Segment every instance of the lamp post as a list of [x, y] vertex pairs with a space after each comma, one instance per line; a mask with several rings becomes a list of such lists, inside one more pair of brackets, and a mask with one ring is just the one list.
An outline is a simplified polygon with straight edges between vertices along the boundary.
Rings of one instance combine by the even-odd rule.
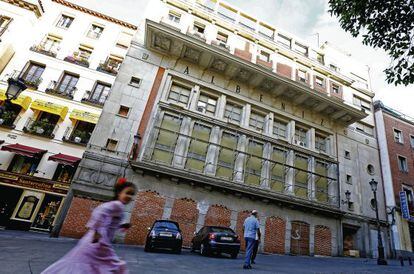
[[16, 79], [11, 77], [7, 80], [8, 84], [8, 86], [5, 94], [6, 96], [5, 105], [4, 103], [3, 111], [1, 112], [7, 111], [7, 110], [11, 103], [11, 100], [17, 99], [17, 98], [21, 92], [25, 90], [27, 87], [21, 79], [19, 78]]
[[377, 264], [380, 265], [387, 265], [387, 261], [385, 260], [383, 242], [382, 244], [382, 239], [380, 231], [380, 223], [378, 211], [378, 205], [376, 193], [377, 191], [378, 182], [376, 182], [373, 178], [369, 183], [373, 192], [374, 196], [375, 208], [377, 225], [378, 241], [378, 255]]

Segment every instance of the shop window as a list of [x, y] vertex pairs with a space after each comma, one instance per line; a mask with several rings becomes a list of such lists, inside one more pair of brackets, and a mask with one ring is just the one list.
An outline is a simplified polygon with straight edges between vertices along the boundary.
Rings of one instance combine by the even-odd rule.
[[307, 173], [308, 167], [308, 158], [304, 156], [300, 155], [295, 155], [295, 161], [294, 159], [295, 169], [295, 185], [294, 187], [295, 195], [302, 198], [308, 198], [308, 171]]
[[217, 103], [217, 98], [215, 98], [207, 94], [201, 93], [199, 97], [199, 99], [197, 103], [197, 111], [213, 116], [215, 115]]
[[54, 134], [56, 127], [57, 129], [57, 124], [60, 118], [60, 116], [46, 112], [40, 112], [36, 119], [35, 120], [29, 119], [26, 124], [23, 130], [30, 133], [50, 138], [54, 138]]
[[400, 143], [402, 144], [403, 142], [403, 135], [401, 131], [397, 129], [393, 129], [394, 137], [395, 142]]
[[87, 37], [95, 39], [99, 39], [102, 33], [103, 33], [104, 27], [94, 24], [92, 24], [87, 34]]
[[283, 138], [283, 139], [287, 138], [287, 123], [281, 121], [275, 120], [274, 119], [273, 126], [273, 135], [279, 138]]
[[227, 132], [223, 132], [220, 143], [220, 148], [217, 165], [216, 174], [217, 177], [222, 177], [228, 179], [232, 179], [233, 177], [234, 163], [237, 156], [236, 152], [238, 140], [238, 136], [234, 134]]
[[229, 122], [230, 121], [238, 123], [240, 123], [241, 119], [242, 111], [242, 107], [238, 105], [227, 102], [225, 109], [224, 118], [227, 118]]
[[118, 141], [113, 139], [107, 139], [107, 141], [106, 146], [105, 146], [107, 150], [112, 151], [116, 151], [118, 143]]
[[29, 157], [16, 154], [13, 158], [8, 168], [8, 171], [27, 175], [34, 175], [36, 172], [40, 159], [35, 157]]
[[187, 87], [182, 86], [175, 83], [173, 83], [170, 90], [168, 98], [169, 101], [172, 101], [183, 106], [187, 106], [191, 92], [191, 89]]
[[56, 26], [61, 28], [68, 29], [71, 25], [74, 19], [75, 18], [62, 14], [59, 19], [56, 25]]
[[397, 156], [398, 162], [398, 166], [400, 171], [403, 172], [408, 173], [408, 171], [407, 158], [402, 156]]
[[181, 16], [180, 14], [173, 11], [170, 11], [168, 15], [168, 19], [172, 22], [176, 24], [179, 24], [180, 22]]
[[62, 197], [53, 195], [46, 194], [41, 205], [39, 211], [32, 225], [32, 228], [37, 229], [48, 231], [49, 231], [53, 228], [54, 222], [56, 217], [62, 201]]
[[54, 181], [58, 181], [64, 183], [70, 183], [71, 179], [72, 179], [75, 172], [76, 168], [68, 165], [58, 164], [58, 165], [55, 171], [53, 178]]
[[261, 174], [263, 158], [263, 150], [264, 144], [251, 140], [249, 140], [247, 151], [245, 169], [245, 183], [251, 185], [260, 186], [261, 182]]
[[27, 67], [24, 71], [20, 76], [20, 78], [22, 78], [24, 82], [27, 86], [37, 88], [41, 82], [42, 80], [41, 75], [42, 75], [44, 71], [46, 66], [42, 64], [35, 63], [30, 61]]
[[249, 122], [249, 126], [253, 129], [257, 131], [263, 132], [264, 126], [265, 116], [256, 112], [251, 112]]
[[328, 192], [328, 188], [329, 182], [327, 176], [328, 178], [328, 164], [325, 162], [320, 161], [316, 161], [315, 168], [315, 173], [317, 174], [315, 182], [316, 192], [315, 196], [316, 196], [317, 201], [325, 203], [327, 203], [329, 199]]
[[187, 156], [186, 165], [185, 165], [187, 169], [194, 170], [201, 172], [204, 170], [207, 152], [208, 151], [211, 128], [202, 124], [195, 123], [193, 128], [192, 135], [189, 146]]
[[95, 124], [83, 121], [77, 121], [75, 126], [71, 132], [70, 131], [70, 135], [68, 139], [73, 142], [86, 145], [89, 141], [93, 131], [95, 127]]
[[166, 164], [171, 164], [174, 156], [175, 147], [176, 147], [182, 121], [182, 119], [172, 115], [165, 114], [162, 121], [156, 138], [154, 150], [152, 156], [152, 161], [162, 162]]
[[37, 205], [39, 202], [39, 198], [33, 195], [28, 194], [31, 192], [27, 191], [24, 191], [23, 196], [24, 194], [24, 197], [21, 202], [16, 214], [16, 218], [29, 221], [32, 217], [34, 212], [36, 209]]
[[112, 85], [97, 81], [92, 91], [93, 92], [88, 92], [86, 93], [86, 97], [82, 99], [82, 101], [89, 102], [98, 105], [103, 105], [105, 102], [109, 94]]
[[285, 178], [286, 174], [285, 165], [284, 165], [286, 162], [287, 152], [277, 147], [273, 147], [272, 158], [271, 157], [272, 162], [270, 163], [271, 173], [271, 184], [270, 186], [272, 190], [279, 192], [284, 192], [285, 188]]

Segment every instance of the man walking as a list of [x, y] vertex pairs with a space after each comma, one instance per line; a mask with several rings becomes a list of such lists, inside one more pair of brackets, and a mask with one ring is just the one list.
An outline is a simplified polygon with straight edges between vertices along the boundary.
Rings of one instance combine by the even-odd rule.
[[257, 255], [258, 249], [260, 243], [261, 235], [260, 229], [258, 229], [256, 235], [253, 251], [252, 253], [251, 264], [255, 264], [255, 260]]
[[258, 233], [259, 227], [259, 223], [257, 219], [258, 214], [257, 210], [253, 210], [251, 214], [244, 222], [243, 228], [244, 232], [244, 235], [246, 246], [245, 263], [244, 261], [243, 269], [251, 269], [251, 261], [254, 247], [256, 240], [256, 234]]

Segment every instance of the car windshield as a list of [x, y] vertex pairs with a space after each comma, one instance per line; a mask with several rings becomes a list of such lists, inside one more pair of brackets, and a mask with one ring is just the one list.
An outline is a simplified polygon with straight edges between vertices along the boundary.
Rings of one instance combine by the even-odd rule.
[[223, 232], [230, 233], [234, 233], [234, 231], [233, 230], [229, 228], [219, 227], [211, 227], [211, 231], [214, 232], [219, 232], [217, 233]]
[[176, 224], [171, 222], [157, 222], [154, 224], [154, 228], [163, 228], [174, 229], [178, 229]]

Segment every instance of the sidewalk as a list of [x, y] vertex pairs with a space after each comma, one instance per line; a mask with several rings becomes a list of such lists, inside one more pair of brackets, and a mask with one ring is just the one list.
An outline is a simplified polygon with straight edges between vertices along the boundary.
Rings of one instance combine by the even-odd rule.
[[[9, 231], [0, 231], [0, 258], [1, 264], [0, 273], [5, 274], [9, 273], [18, 274], [32, 273], [37, 274], [62, 256], [76, 244], [77, 240], [66, 238], [51, 238], [46, 234], [31, 232]], [[122, 245], [115, 245], [116, 252], [122, 259], [126, 260], [131, 273], [178, 273], [182, 274], [191, 273], [242, 273], [243, 254], [239, 255], [238, 259], [234, 260], [224, 257], [203, 257], [196, 253], [191, 253], [185, 249], [181, 255], [166, 253], [145, 253], [141, 247]], [[333, 273], [344, 274], [410, 273], [414, 273], [414, 266], [409, 266], [407, 261], [404, 267], [400, 266], [399, 261], [389, 260], [389, 266], [376, 266], [376, 260], [370, 259], [343, 258], [331, 257], [312, 257], [269, 255], [259, 255], [253, 270], [244, 270], [253, 273], [308, 273], [329, 274]]]

